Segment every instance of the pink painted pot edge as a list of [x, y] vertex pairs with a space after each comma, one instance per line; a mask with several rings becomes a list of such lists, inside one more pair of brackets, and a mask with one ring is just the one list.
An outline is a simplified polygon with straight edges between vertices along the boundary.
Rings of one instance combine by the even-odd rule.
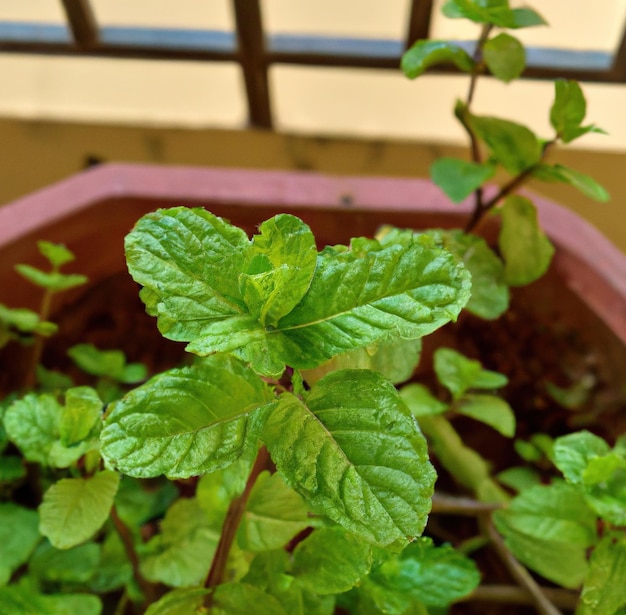
[[[106, 252], [123, 261], [121, 239], [140, 215], [155, 208], [177, 205], [201, 205], [241, 225], [249, 208], [256, 212], [248, 224], [252, 227], [265, 217], [281, 211], [299, 214], [306, 220], [320, 216], [339, 216], [328, 220], [335, 225], [348, 224], [356, 230], [370, 229], [372, 224], [387, 223], [408, 226], [461, 226], [466, 218], [470, 203], [453, 206], [431, 181], [421, 179], [333, 176], [304, 172], [182, 167], [130, 164], [107, 164], [81, 173], [0, 207], [0, 301], [12, 304], [13, 264], [32, 254], [35, 241], [42, 238], [57, 241], [65, 230], [69, 232], [68, 246], [74, 250], [73, 241], [93, 258], [96, 278], [108, 265]], [[538, 209], [541, 224], [558, 248], [554, 266], [566, 284], [600, 317], [626, 345], [626, 256], [590, 224], [566, 208], [546, 199], [531, 195]], [[100, 212], [95, 228], [86, 228], [90, 213]], [[330, 230], [354, 234], [350, 228]]]

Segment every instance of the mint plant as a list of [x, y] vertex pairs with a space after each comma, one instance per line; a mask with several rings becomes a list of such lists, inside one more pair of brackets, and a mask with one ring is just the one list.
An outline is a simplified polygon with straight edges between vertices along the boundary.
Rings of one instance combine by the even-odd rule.
[[[600, 201], [608, 196], [592, 178], [548, 160], [556, 146], [598, 129], [584, 122], [585, 101], [578, 83], [557, 81], [550, 119], [554, 134], [543, 140], [517, 122], [476, 114], [473, 102], [479, 76], [486, 72], [507, 83], [521, 75], [526, 60], [522, 44], [506, 31], [545, 23], [531, 8], [510, 8], [506, 0], [447, 0], [442, 9], [449, 18], [466, 18], [480, 25], [480, 38], [472, 50], [446, 41], [419, 41], [403, 56], [402, 69], [412, 79], [438, 63], [452, 63], [469, 75], [468, 95], [454, 109], [470, 140], [471, 160], [441, 159], [432, 166], [432, 179], [456, 203], [473, 195], [474, 209], [465, 229], [412, 230], [383, 227], [375, 238], [354, 238], [347, 244], [319, 248], [312, 230], [298, 217], [281, 213], [262, 223], [254, 237], [202, 208], [161, 209], [141, 218], [125, 239], [126, 260], [147, 310], [164, 337], [185, 344], [191, 360], [155, 375], [120, 351], [78, 343], [67, 352], [92, 381], [77, 387], [67, 376], [41, 364], [45, 337], [55, 333], [50, 306], [51, 295], [85, 281], [59, 271], [73, 257], [66, 248], [43, 242], [40, 247], [52, 267], [46, 273], [21, 264], [17, 270], [44, 290], [40, 313], [0, 306], [0, 344], [32, 344], [32, 362], [0, 407], [0, 612], [11, 615], [64, 613], [176, 615], [184, 613], [343, 614], [412, 614], [462, 612], [465, 600], [511, 603], [530, 601], [539, 613], [616, 614], [626, 610], [626, 447], [623, 435], [610, 443], [587, 430], [515, 438], [521, 417], [503, 396], [510, 378], [447, 346], [434, 349], [431, 381], [412, 376], [421, 358], [422, 339], [466, 313], [493, 321], [509, 308], [510, 288], [535, 280], [547, 270], [554, 249], [539, 226], [533, 202], [514, 191], [529, 178], [568, 183]], [[486, 451], [473, 446], [462, 426], [469, 421], [485, 429], [488, 443], [508, 441], [516, 459], [510, 467], [494, 469]], [[510, 584], [493, 586], [483, 570], [481, 554], [491, 548], [509, 573]], [[501, 223], [497, 246], [479, 235], [485, 219], [498, 214]], [[575, 406], [580, 396], [553, 385], [551, 395]], [[509, 176], [495, 191], [485, 186], [497, 173]]]

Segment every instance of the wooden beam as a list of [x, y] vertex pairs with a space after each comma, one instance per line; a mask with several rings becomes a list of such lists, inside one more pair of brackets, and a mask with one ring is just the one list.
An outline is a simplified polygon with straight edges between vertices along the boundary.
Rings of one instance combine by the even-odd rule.
[[90, 4], [89, 0], [62, 0], [63, 7], [65, 11], [69, 26], [76, 46], [80, 49], [88, 50], [97, 47], [99, 41], [98, 30], [98, 26]]
[[430, 32], [430, 27], [433, 5], [433, 0], [412, 0], [409, 17], [405, 47], [408, 49], [416, 40], [429, 38]]
[[259, 0], [233, 0], [233, 4], [238, 38], [239, 59], [243, 72], [247, 98], [250, 124], [254, 127], [268, 129], [272, 129], [272, 117], [267, 68], [268, 64], [265, 49], [265, 40]]

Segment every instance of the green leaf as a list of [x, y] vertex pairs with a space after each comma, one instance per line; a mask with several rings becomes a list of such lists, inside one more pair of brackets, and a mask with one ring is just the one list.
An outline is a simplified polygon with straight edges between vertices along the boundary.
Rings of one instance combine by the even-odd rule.
[[100, 615], [102, 611], [102, 604], [99, 597], [85, 594], [42, 594], [29, 582], [17, 584], [0, 589], [0, 608], [3, 615], [74, 615], [78, 613], [82, 615]]
[[68, 354], [80, 369], [89, 374], [100, 377], [108, 377], [125, 384], [133, 384], [145, 380], [147, 371], [143, 364], [126, 364], [126, 358], [123, 352], [118, 350], [101, 350], [90, 344], [79, 344], [73, 346], [68, 350]]
[[48, 394], [38, 395], [29, 392], [23, 399], [15, 401], [7, 410], [3, 420], [5, 428], [9, 437], [20, 449], [25, 459], [54, 467], [63, 468], [68, 467], [82, 456], [87, 450], [86, 446], [81, 445], [70, 448], [63, 446], [59, 439], [59, 422], [63, 409], [54, 396]]
[[132, 566], [129, 560], [120, 537], [115, 531], [110, 531], [102, 544], [101, 555], [93, 575], [89, 580], [89, 590], [95, 593], [104, 594], [123, 588], [128, 584], [132, 582], [133, 575]]
[[494, 117], [468, 115], [468, 121], [471, 128], [479, 138], [487, 145], [496, 161], [500, 163], [511, 175], [516, 175], [526, 170], [540, 162], [542, 154], [542, 145], [536, 135], [528, 128], [520, 124]]
[[476, 394], [468, 394], [461, 399], [454, 409], [461, 414], [482, 422], [490, 426], [506, 437], [511, 437], [515, 434], [516, 422], [514, 412], [506, 401], [498, 397], [492, 395]]
[[[419, 338], [455, 318], [469, 297], [469, 277], [463, 267], [429, 238], [416, 234], [407, 235], [402, 245], [381, 245], [374, 240], [355, 239], [349, 248], [327, 248], [318, 256], [316, 270], [307, 293], [293, 310], [273, 326], [264, 327], [246, 305], [238, 285], [233, 284], [244, 268], [244, 257], [250, 246], [242, 232], [206, 212], [179, 208], [144, 217], [127, 239], [127, 258], [132, 276], [145, 287], [142, 296], [151, 314], [157, 314], [160, 331], [170, 339], [189, 342], [187, 350], [202, 355], [231, 351], [263, 375], [280, 376], [286, 364], [298, 369], [314, 368], [339, 353], [395, 337], [410, 339]], [[199, 239], [212, 246], [210, 251], [198, 245]]]
[[20, 332], [25, 333], [37, 333], [46, 336], [54, 334], [57, 330], [57, 326], [53, 323], [46, 321], [42, 321], [37, 313], [31, 310], [24, 308], [10, 308], [0, 303], [0, 322], [7, 327], [15, 329]]
[[506, 198], [501, 210], [502, 222], [498, 243], [505, 261], [505, 275], [507, 283], [512, 286], [520, 286], [528, 284], [542, 276], [548, 270], [554, 251], [553, 246], [540, 227], [537, 218], [537, 212], [532, 202], [524, 197], [513, 195]]
[[108, 518], [119, 483], [119, 477], [116, 473], [106, 470], [86, 478], [72, 478], [62, 479], [48, 489], [39, 508], [40, 518], [40, 531], [56, 548], [65, 549], [75, 546], [91, 538], [102, 526]]
[[495, 174], [495, 166], [488, 164], [481, 164], [448, 157], [443, 157], [436, 160], [431, 166], [430, 172], [432, 180], [454, 203], [460, 203], [485, 182]]
[[411, 340], [401, 340], [395, 340], [378, 342], [364, 348], [361, 348], [337, 355], [319, 367], [308, 370], [303, 370], [303, 376], [310, 386], [327, 374], [342, 369], [368, 369], [379, 372], [395, 384], [408, 380], [412, 375], [415, 368], [419, 362], [422, 344], [421, 339]]
[[488, 370], [483, 369], [479, 361], [473, 360], [450, 348], [438, 348], [434, 354], [434, 369], [438, 379], [452, 394], [455, 400], [460, 399], [468, 389], [494, 389], [507, 385], [508, 379], [504, 375]]
[[470, 273], [472, 281], [471, 297], [465, 309], [482, 318], [490, 320], [498, 318], [509, 308], [509, 289], [504, 280], [504, 266], [502, 261], [495, 253], [483, 238], [458, 230], [442, 231], [442, 239], [446, 247], [454, 254], [463, 261]]
[[449, 545], [435, 546], [431, 538], [423, 537], [407, 547], [400, 556], [386, 561], [369, 575], [363, 585], [363, 590], [370, 594], [381, 612], [390, 613], [404, 613], [414, 600], [430, 607], [445, 607], [471, 593], [480, 583], [480, 574], [474, 562]]
[[57, 292], [83, 285], [89, 280], [86, 276], [77, 274], [63, 274], [58, 271], [45, 272], [26, 264], [19, 264], [14, 267], [18, 273], [35, 285], [53, 292]]
[[596, 516], [586, 503], [583, 495], [572, 486], [562, 483], [556, 483], [549, 486], [544, 485], [533, 487], [520, 493], [511, 503], [508, 509], [496, 511], [493, 517], [497, 528], [504, 537], [507, 545], [519, 560], [549, 580], [569, 588], [575, 588], [584, 580], [587, 570], [586, 549], [596, 543]]
[[585, 430], [557, 438], [554, 444], [554, 463], [568, 481], [574, 484], [582, 484], [584, 473], [588, 466], [589, 462], [595, 458], [607, 455], [610, 450], [609, 445], [601, 438]]
[[215, 527], [210, 524], [204, 511], [196, 499], [179, 499], [169, 508], [161, 525], [161, 532], [147, 543], [141, 553], [141, 571], [148, 581], [160, 582], [173, 587], [181, 587], [201, 584], [208, 572], [219, 537], [219, 527]]
[[0, 489], [3, 483], [10, 483], [26, 477], [26, 468], [22, 458], [18, 456], [8, 455], [10, 456], [0, 456]]
[[39, 241], [37, 244], [40, 252], [50, 263], [55, 268], [60, 267], [65, 264], [74, 260], [76, 260], [74, 254], [62, 244], [56, 244], [46, 241]]
[[226, 516], [228, 508], [232, 500], [243, 493], [250, 473], [252, 464], [249, 460], [240, 459], [227, 467], [205, 475], [200, 478], [196, 488], [196, 497], [200, 505], [204, 510], [207, 516], [207, 520], [215, 527], [221, 527]]
[[512, 28], [523, 28], [543, 25], [547, 25], [547, 23], [541, 15], [531, 8], [516, 8], [512, 9], [514, 25], [510, 26]]
[[581, 126], [586, 114], [586, 101], [582, 89], [576, 81], [570, 80], [556, 80], [555, 85], [555, 99], [550, 111], [550, 121], [558, 136], [565, 144], [589, 132], [605, 132], [593, 125], [587, 126]]
[[253, 371], [231, 357], [215, 356], [189, 367], [171, 370], [160, 374], [114, 403], [101, 434], [101, 452], [108, 464], [131, 476], [148, 477], [164, 474], [173, 478], [185, 478], [214, 471], [256, 451], [256, 440], [249, 437], [249, 421], [258, 409], [273, 398], [270, 389]]
[[239, 279], [241, 294], [251, 314], [264, 326], [274, 326], [298, 304], [308, 289], [315, 270], [317, 259], [317, 249], [314, 236], [308, 226], [294, 216], [283, 214], [263, 222], [259, 228], [260, 234], [254, 236], [251, 245], [246, 254], [244, 270]]
[[413, 44], [403, 55], [401, 59], [401, 69], [408, 78], [415, 79], [426, 71], [429, 67], [439, 64], [453, 64], [462, 71], [469, 72], [473, 69], [474, 63], [472, 59], [464, 49], [448, 41], [436, 40], [420, 40]]
[[227, 583], [218, 586], [213, 595], [213, 606], [211, 610], [211, 615], [250, 615], [250, 611], [251, 605], [254, 605], [254, 611], [266, 615], [288, 615], [278, 600], [274, 597], [253, 586], [242, 583]]
[[515, 29], [546, 24], [545, 20], [534, 10], [527, 8], [509, 9], [508, 0], [490, 0], [486, 2], [478, 0], [448, 0], [441, 9], [444, 15], [451, 18], [466, 18], [478, 23], [485, 23], [492, 24], [498, 27]]
[[287, 486], [278, 474], [270, 475], [264, 471], [258, 478], [251, 493], [237, 534], [238, 544], [243, 550], [256, 552], [281, 548], [298, 533], [309, 526], [308, 509], [298, 494]]
[[382, 546], [402, 546], [423, 532], [430, 505], [435, 474], [428, 460], [425, 441], [394, 386], [377, 373], [366, 370], [342, 370], [328, 375], [314, 386], [305, 402], [290, 394], [284, 394], [269, 413], [263, 431], [263, 437], [274, 461], [288, 484], [304, 497], [313, 509], [369, 541]]
[[0, 503], [0, 586], [5, 585], [9, 580], [13, 572], [20, 566], [25, 563], [41, 538], [38, 528], [38, 516], [36, 512], [11, 503]]
[[211, 590], [203, 588], [186, 588], [171, 591], [166, 594], [157, 601], [151, 604], [144, 615], [190, 615], [196, 613], [201, 613], [204, 598]]
[[403, 387], [400, 391], [401, 397], [408, 407], [414, 416], [418, 417], [428, 415], [442, 414], [448, 410], [449, 406], [432, 395], [428, 388], [421, 384], [413, 383]]
[[496, 36], [486, 41], [483, 50], [483, 56], [486, 64], [493, 76], [502, 81], [507, 83], [519, 77], [523, 72], [525, 67], [526, 59], [524, 47], [518, 39], [505, 33], [501, 33]]
[[58, 549], [54, 547], [46, 540], [41, 543], [29, 562], [29, 573], [44, 583], [49, 583], [82, 585], [90, 581], [99, 567], [101, 551], [100, 545], [92, 542], [84, 544], [68, 549]]
[[576, 615], [598, 615], [609, 614], [618, 615], [626, 610], [626, 589], [624, 583], [626, 576], [626, 543], [623, 536], [609, 536], [602, 539], [591, 555], [589, 572], [585, 580]]
[[297, 546], [293, 555], [294, 559], [292, 573], [298, 583], [308, 591], [315, 594], [332, 594], [341, 593], [349, 590], [362, 580], [368, 573], [372, 564], [372, 546], [364, 542], [354, 535], [337, 528], [319, 528]]
[[610, 196], [606, 189], [589, 176], [564, 165], [558, 164], [552, 165], [540, 164], [533, 173], [533, 177], [542, 181], [549, 182], [559, 182], [571, 185], [587, 196], [599, 202], [606, 202], [610, 200]]
[[517, 467], [511, 467], [498, 473], [496, 477], [499, 482], [519, 492], [534, 486], [541, 484], [541, 479], [538, 473], [531, 468], [524, 466]]
[[90, 387], [83, 386], [68, 389], [65, 394], [65, 404], [59, 420], [59, 429], [60, 441], [64, 446], [69, 447], [79, 443], [86, 439], [94, 429], [99, 426], [103, 405], [96, 391]]

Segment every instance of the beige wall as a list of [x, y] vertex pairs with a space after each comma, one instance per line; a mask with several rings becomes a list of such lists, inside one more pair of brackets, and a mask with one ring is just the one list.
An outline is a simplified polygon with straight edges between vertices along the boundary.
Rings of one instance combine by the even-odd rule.
[[[386, 141], [318, 138], [250, 131], [206, 130], [147, 128], [107, 125], [74, 124], [0, 118], [0, 141], [3, 145], [3, 155], [0, 164], [0, 203], [5, 203], [79, 171], [87, 165], [89, 159], [235, 167], [308, 170], [336, 174], [353, 174], [399, 176], [427, 176], [430, 163], [441, 154], [462, 155], [463, 149], [439, 145], [430, 145], [404, 141]], [[607, 187], [612, 195], [612, 202], [603, 204], [595, 203], [567, 186], [536, 184], [533, 188], [551, 198], [568, 205], [588, 219], [626, 252], [626, 191], [623, 180], [626, 169], [626, 154], [563, 149], [552, 158], [591, 175]]]

